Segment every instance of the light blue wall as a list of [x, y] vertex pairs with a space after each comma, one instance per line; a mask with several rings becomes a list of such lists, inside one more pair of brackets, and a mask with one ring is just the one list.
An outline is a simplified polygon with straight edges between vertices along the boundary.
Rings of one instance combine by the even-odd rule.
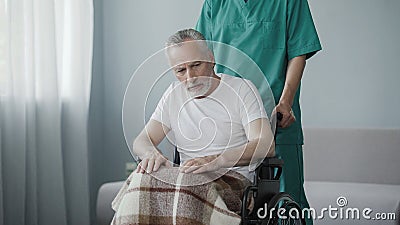
[[[103, 148], [102, 152], [103, 158], [103, 168], [101, 169], [103, 181], [116, 180], [124, 178], [125, 174], [125, 163], [133, 160], [128, 149], [123, 136], [121, 110], [125, 89], [131, 76], [138, 66], [149, 56], [163, 47], [166, 38], [173, 33], [182, 28], [193, 27], [199, 14], [202, 3], [202, 1], [174, 0], [148, 0], [144, 1], [128, 0], [119, 0], [117, 1], [103, 0], [102, 22], [103, 35], [102, 55], [102, 70], [104, 78], [104, 86], [103, 90], [104, 100], [104, 121], [102, 121], [104, 131]], [[143, 127], [143, 105], [137, 105], [137, 111], [132, 114], [131, 120], [127, 122], [133, 125], [132, 133], [135, 137]], [[137, 99], [143, 99], [148, 90], [143, 87], [142, 95], [137, 97]], [[140, 84], [137, 88], [142, 88]]]
[[301, 104], [303, 112], [304, 127], [369, 128], [400, 128], [400, 93], [399, 89], [400, 79], [400, 46], [399, 42], [400, 32], [400, 1], [394, 0], [311, 0], [310, 4], [323, 47], [323, 51], [310, 60], [307, 66], [303, 81]]
[[91, 220], [91, 224], [96, 224], [95, 209], [96, 211], [95, 203], [96, 205], [97, 192], [101, 184], [105, 182], [105, 178], [103, 175], [103, 169], [104, 159], [103, 157], [104, 135], [103, 131], [104, 127], [104, 95], [103, 91], [104, 87], [103, 70], [103, 25], [102, 20], [103, 14], [102, 1], [94, 1], [94, 39], [92, 71], [91, 95], [88, 130], [89, 130], [89, 154], [88, 158], [89, 162], [90, 208]]
[[[397, 87], [400, 83], [400, 78], [398, 70], [400, 46], [397, 41], [400, 35], [399, 22], [400, 0], [309, 0], [319, 35], [324, 49], [308, 62], [303, 80], [301, 100], [302, 101], [304, 127], [337, 127], [400, 128], [400, 120], [398, 116], [400, 109], [399, 92]], [[113, 1], [107, 0], [98, 0], [103, 2], [102, 7], [101, 17], [96, 17], [96, 23], [101, 24], [101, 44], [94, 45], [101, 56], [96, 57], [96, 71], [101, 71], [104, 81], [100, 96], [105, 96], [101, 103], [103, 111], [102, 120], [96, 122], [101, 125], [103, 139], [98, 141], [102, 143], [98, 151], [102, 156], [102, 167], [97, 167], [100, 181], [116, 180], [124, 178], [125, 162], [132, 160], [124, 140], [121, 119], [121, 110], [124, 91], [131, 75], [143, 60], [162, 47], [166, 37], [181, 28], [194, 26], [202, 4], [201, 0], [148, 0], [144, 1], [124, 0]], [[143, 126], [142, 114], [133, 114], [130, 123], [135, 124], [133, 134], [137, 134]], [[137, 106], [140, 112], [143, 106]]]

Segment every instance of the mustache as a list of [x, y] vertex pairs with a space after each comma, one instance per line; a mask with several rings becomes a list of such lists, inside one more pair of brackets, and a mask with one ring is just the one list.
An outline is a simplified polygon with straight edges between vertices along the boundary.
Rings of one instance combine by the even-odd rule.
[[187, 86], [187, 89], [192, 89], [200, 86], [204, 84], [202, 83], [195, 83], [197, 84], [192, 84]]

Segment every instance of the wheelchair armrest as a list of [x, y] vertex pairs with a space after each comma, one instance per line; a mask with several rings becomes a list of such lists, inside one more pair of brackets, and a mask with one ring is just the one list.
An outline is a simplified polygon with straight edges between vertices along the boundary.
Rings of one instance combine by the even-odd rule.
[[279, 158], [275, 157], [268, 157], [263, 160], [262, 165], [266, 166], [267, 167], [282, 167], [284, 164], [283, 160]]
[[262, 180], [279, 180], [282, 173], [282, 168], [284, 163], [283, 160], [276, 157], [269, 157], [264, 159], [262, 163], [259, 165], [255, 171], [256, 178], [255, 181], [256, 185], [259, 179]]
[[178, 151], [176, 145], [175, 148], [173, 156], [173, 163], [175, 167], [180, 165], [180, 155]]

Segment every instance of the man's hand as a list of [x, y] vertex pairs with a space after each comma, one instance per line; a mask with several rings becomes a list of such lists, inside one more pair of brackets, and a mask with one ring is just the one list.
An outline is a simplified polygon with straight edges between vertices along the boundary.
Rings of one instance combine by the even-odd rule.
[[220, 161], [221, 157], [218, 156], [220, 155], [211, 155], [209, 156], [201, 157], [192, 159], [187, 161], [180, 167], [180, 171], [184, 173], [192, 173], [196, 174], [200, 173], [216, 171], [222, 167], [222, 163]]
[[279, 102], [275, 109], [274, 108], [275, 113], [280, 112], [282, 115], [282, 120], [278, 121], [278, 126], [284, 128], [289, 127], [292, 123], [296, 121], [296, 119], [294, 115], [291, 106], [288, 104], [284, 104], [286, 103]]
[[162, 155], [159, 151], [155, 150], [146, 155], [138, 165], [136, 171], [136, 173], [145, 173], [145, 172], [149, 173], [156, 172], [161, 166], [172, 167], [172, 166], [168, 159]]

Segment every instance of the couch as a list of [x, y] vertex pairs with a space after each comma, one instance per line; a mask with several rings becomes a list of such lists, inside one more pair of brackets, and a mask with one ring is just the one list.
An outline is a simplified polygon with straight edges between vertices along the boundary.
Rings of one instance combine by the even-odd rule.
[[[327, 215], [322, 219], [316, 219], [314, 224], [380, 224], [400, 224], [400, 130], [396, 129], [326, 129], [310, 128], [305, 130], [304, 158], [305, 176], [305, 190], [311, 207], [320, 213], [322, 208], [336, 207], [344, 212], [357, 208], [360, 213], [360, 219], [352, 219], [351, 214], [334, 219]], [[376, 213], [394, 213], [396, 220], [376, 220]], [[368, 215], [372, 218], [367, 219], [362, 216], [362, 210], [370, 208], [372, 212]], [[338, 198], [346, 203], [342, 208], [337, 202]]]
[[[388, 224], [400, 225], [400, 129], [341, 129], [307, 128], [304, 131], [305, 140], [304, 151], [305, 179], [305, 189], [310, 205], [315, 211], [316, 217], [314, 221], [315, 225], [348, 224], [376, 224], [383, 225]], [[105, 183], [99, 189], [97, 201], [97, 213], [98, 225], [105, 225], [110, 223], [113, 213], [110, 204], [124, 181]], [[378, 216], [389, 218], [394, 215], [395, 219], [377, 220]], [[363, 216], [363, 209], [365, 215], [370, 217], [369, 219]], [[329, 215], [330, 208], [332, 216]], [[359, 216], [357, 220], [357, 211]]]

